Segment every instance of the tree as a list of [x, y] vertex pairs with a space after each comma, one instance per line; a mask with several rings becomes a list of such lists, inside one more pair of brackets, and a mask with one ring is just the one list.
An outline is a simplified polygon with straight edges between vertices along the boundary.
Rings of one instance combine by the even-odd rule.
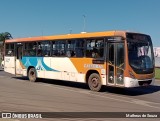
[[12, 35], [8, 32], [3, 32], [5, 33], [0, 33], [0, 42], [5, 43], [3, 42], [7, 39], [13, 39]]
[[0, 33], [0, 57], [3, 61], [4, 55], [4, 44], [5, 40], [9, 39], [13, 39], [10, 33], [8, 32], [3, 32], [5, 33]]

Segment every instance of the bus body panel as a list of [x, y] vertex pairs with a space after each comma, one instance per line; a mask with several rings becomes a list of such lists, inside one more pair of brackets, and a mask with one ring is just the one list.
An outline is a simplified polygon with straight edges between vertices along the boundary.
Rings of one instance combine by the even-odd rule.
[[[66, 57], [66, 58], [47, 57], [22, 57], [22, 63], [26, 69], [27, 70], [29, 66], [30, 67], [34, 67], [36, 69], [37, 73], [37, 77], [40, 78], [56, 79], [63, 80], [76, 81], [81, 82], [85, 82], [84, 79], [84, 74], [79, 74], [76, 68], [73, 64], [70, 59]], [[27, 71], [25, 71], [25, 73], [23, 74], [25, 77]]]
[[[53, 68], [58, 71], [63, 72], [61, 71], [66, 72], [72, 72], [77, 73], [78, 72], [75, 66], [73, 66], [73, 64], [69, 58], [65, 57], [58, 57], [60, 58], [56, 57], [51, 57], [51, 66], [49, 67]], [[45, 57], [44, 60], [45, 62]]]
[[[85, 78], [87, 71], [91, 70], [95, 70], [96, 71], [100, 74], [102, 74], [102, 84], [105, 85], [106, 85], [106, 83], [105, 66], [101, 64], [92, 64], [92, 59], [90, 58], [82, 59], [72, 58], [63, 57], [65, 58], [49, 57], [22, 57], [22, 61], [21, 61], [23, 65], [26, 69], [24, 69], [22, 70], [26, 72], [23, 73], [23, 76], [26, 76], [28, 67], [32, 67], [31, 66], [35, 68], [37, 72], [37, 77], [40, 78], [56, 79], [61, 80], [75, 81], [84, 83], [86, 82]], [[96, 69], [93, 68], [97, 67], [96, 68]]]
[[4, 65], [4, 71], [9, 72], [7, 73], [15, 74], [15, 57], [7, 56], [5, 56], [4, 59], [4, 63], [5, 67]]
[[[147, 79], [140, 80], [127, 77], [125, 77], [124, 80], [125, 87], [133, 87], [144, 86], [153, 85], [155, 81], [155, 78]], [[150, 82], [151, 82], [151, 83], [150, 84]]]
[[24, 66], [23, 66], [21, 61], [18, 59], [16, 59], [16, 75], [23, 75], [23, 70]]
[[28, 77], [27, 73], [27, 69], [26, 68], [22, 70], [23, 72], [23, 74], [22, 75], [26, 77], [27, 75]]

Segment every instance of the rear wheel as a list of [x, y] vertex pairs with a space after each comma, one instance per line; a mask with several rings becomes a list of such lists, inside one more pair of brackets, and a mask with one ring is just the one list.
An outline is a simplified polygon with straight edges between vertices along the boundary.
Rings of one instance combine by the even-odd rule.
[[94, 91], [98, 91], [96, 92], [100, 91], [101, 87], [102, 87], [101, 80], [99, 74], [95, 73], [92, 73], [89, 77], [88, 81], [88, 85], [90, 89], [90, 90]]
[[28, 73], [28, 77], [31, 82], [35, 82], [36, 80], [36, 72], [35, 68], [30, 68]]

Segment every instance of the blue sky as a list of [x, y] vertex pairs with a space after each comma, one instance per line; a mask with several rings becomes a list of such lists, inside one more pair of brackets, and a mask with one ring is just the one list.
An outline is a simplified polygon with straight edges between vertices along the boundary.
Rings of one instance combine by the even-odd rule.
[[72, 33], [80, 33], [83, 29], [83, 22], [84, 18], [83, 15], [85, 15], [86, 23], [86, 31], [89, 32], [101, 31], [112, 30], [126, 30], [144, 33], [151, 35], [153, 41], [153, 45], [160, 48], [160, 13], [159, 15], [160, 9], [160, 0], [0, 0], [0, 32], [10, 32], [14, 38], [46, 35], [67, 34], [72, 30]]

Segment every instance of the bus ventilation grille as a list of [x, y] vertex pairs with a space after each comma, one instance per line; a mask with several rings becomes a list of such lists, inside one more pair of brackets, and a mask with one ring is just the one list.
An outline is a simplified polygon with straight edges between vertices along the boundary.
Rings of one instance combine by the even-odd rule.
[[139, 81], [139, 85], [142, 86], [150, 85], [152, 81], [153, 80], [149, 80], [147, 81]]

